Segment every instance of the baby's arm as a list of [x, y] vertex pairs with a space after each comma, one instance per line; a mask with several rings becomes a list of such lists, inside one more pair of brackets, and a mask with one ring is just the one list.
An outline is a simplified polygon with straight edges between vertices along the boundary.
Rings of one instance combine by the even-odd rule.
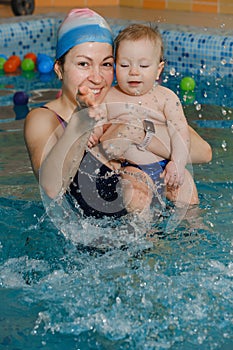
[[167, 165], [162, 175], [164, 179], [165, 184], [174, 188], [176, 188], [182, 185], [184, 181], [185, 171], [185, 167], [188, 161], [190, 146], [190, 140], [188, 126], [183, 110], [180, 100], [174, 92], [168, 89], [164, 88], [164, 114], [166, 119], [168, 131], [170, 136], [171, 146], [171, 160]]

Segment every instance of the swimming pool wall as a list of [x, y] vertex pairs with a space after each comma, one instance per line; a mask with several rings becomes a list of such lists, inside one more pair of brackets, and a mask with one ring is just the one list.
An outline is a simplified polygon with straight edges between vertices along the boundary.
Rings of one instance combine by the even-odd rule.
[[[204, 76], [208, 76], [233, 77], [233, 35], [223, 29], [201, 28], [185, 26], [171, 25], [162, 23], [158, 25], [164, 40], [166, 64], [166, 70], [183, 73], [200, 74]], [[53, 57], [55, 56], [56, 36], [57, 30], [65, 14], [50, 14], [46, 15], [28, 16], [19, 18], [2, 19], [0, 22], [0, 35], [1, 39], [0, 50], [0, 54], [4, 54], [8, 57], [13, 54], [22, 57], [28, 52], [45, 53]], [[107, 19], [113, 30], [114, 36], [125, 26], [132, 22], [131, 20]]]

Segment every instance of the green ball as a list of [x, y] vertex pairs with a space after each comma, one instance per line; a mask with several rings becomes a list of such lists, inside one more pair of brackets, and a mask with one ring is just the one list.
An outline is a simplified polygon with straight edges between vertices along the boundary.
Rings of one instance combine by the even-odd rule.
[[3, 70], [4, 63], [6, 62], [6, 59], [2, 57], [0, 57], [0, 70]]
[[25, 60], [24, 58], [21, 64], [21, 67], [23, 71], [30, 71], [34, 70], [35, 66], [35, 64], [33, 60], [29, 58], [25, 58]]
[[181, 96], [182, 104], [188, 105], [194, 103], [195, 99], [196, 99], [196, 95], [194, 91], [186, 91], [182, 90], [181, 92]]
[[188, 91], [193, 91], [195, 88], [195, 84], [196, 86], [195, 80], [191, 77], [185, 77], [181, 80], [180, 85], [181, 90]]

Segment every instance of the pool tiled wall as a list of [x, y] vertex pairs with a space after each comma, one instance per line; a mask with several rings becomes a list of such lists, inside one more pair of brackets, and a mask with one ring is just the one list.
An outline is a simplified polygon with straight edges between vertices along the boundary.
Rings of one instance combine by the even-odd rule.
[[[163, 24], [158, 25], [164, 39], [166, 66], [166, 70], [174, 75], [175, 72], [196, 74], [204, 76], [227, 77], [232, 77], [233, 73], [233, 35], [223, 30], [206, 28], [204, 29], [192, 27]], [[37, 54], [40, 53], [45, 53], [53, 57], [55, 56], [56, 36], [57, 29], [64, 17], [63, 14], [46, 15], [30, 16], [21, 17], [20, 20], [16, 18], [0, 21], [0, 35], [1, 39], [0, 48], [0, 54], [4, 54], [8, 56], [15, 54], [21, 58], [27, 53], [32, 51]], [[107, 19], [113, 30], [114, 36], [124, 27], [130, 23], [130, 20]]]

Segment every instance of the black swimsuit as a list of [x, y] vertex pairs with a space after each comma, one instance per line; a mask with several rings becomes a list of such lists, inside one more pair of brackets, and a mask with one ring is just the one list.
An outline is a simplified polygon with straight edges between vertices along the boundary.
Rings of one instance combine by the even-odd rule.
[[86, 152], [82, 160], [79, 168], [69, 188], [68, 195], [75, 199], [80, 207], [83, 211], [84, 215], [99, 218], [105, 216], [117, 218], [127, 214], [125, 207], [124, 209], [123, 199], [121, 193], [121, 187], [119, 183], [119, 176], [108, 167], [102, 163], [89, 152]]
[[[97, 218], [101, 218], [105, 216], [117, 218], [127, 214], [127, 210], [124, 208], [123, 199], [121, 193], [121, 187], [119, 183], [119, 176], [108, 167], [102, 163], [89, 152], [85, 152], [79, 168], [66, 193], [67, 200], [73, 204], [75, 208], [81, 208], [85, 216], [92, 216]], [[58, 120], [64, 128], [67, 126], [67, 122], [61, 117], [53, 111], [55, 113]], [[43, 105], [42, 108], [50, 109]]]

